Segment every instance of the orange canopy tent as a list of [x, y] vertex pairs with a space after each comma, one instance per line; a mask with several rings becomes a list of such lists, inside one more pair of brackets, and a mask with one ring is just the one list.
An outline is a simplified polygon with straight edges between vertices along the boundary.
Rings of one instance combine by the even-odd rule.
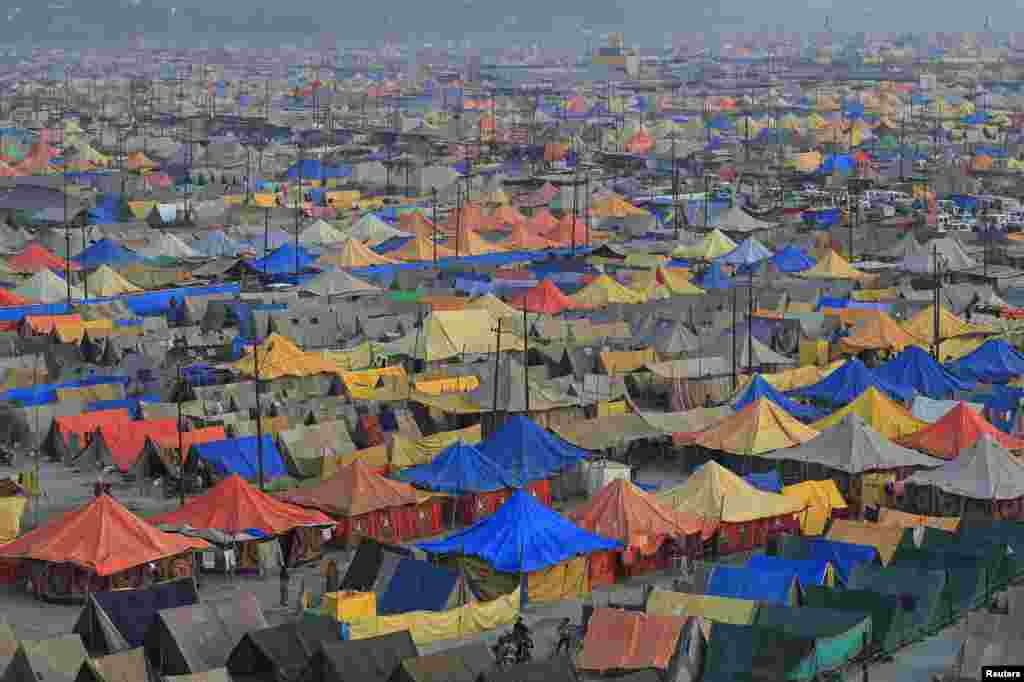
[[526, 218], [514, 207], [507, 205], [502, 205], [495, 210], [490, 217], [495, 224], [499, 226], [512, 226], [521, 224], [526, 222]]
[[459, 233], [454, 243], [449, 242], [449, 248], [454, 248], [457, 256], [475, 256], [504, 251], [504, 249], [501, 245], [491, 243], [483, 239], [475, 230], [469, 229], [463, 229]]
[[482, 208], [477, 204], [471, 203], [467, 203], [462, 206], [461, 210], [455, 210], [450, 212], [442, 228], [443, 232], [448, 235], [455, 235], [458, 231], [473, 230], [478, 229], [485, 224]]
[[511, 301], [510, 305], [521, 310], [525, 308], [526, 312], [552, 315], [557, 315], [565, 310], [578, 309], [582, 307], [567, 296], [549, 279], [545, 279], [539, 284]]
[[100, 425], [97, 431], [110, 452], [113, 463], [121, 472], [126, 472], [135, 464], [145, 445], [146, 439], [151, 436], [157, 437], [161, 433], [165, 438], [171, 435], [177, 436], [178, 420], [173, 418], [133, 421], [128, 428], [122, 423], [105, 423]]
[[956, 458], [960, 453], [974, 445], [982, 435], [988, 435], [1008, 450], [1024, 450], [1024, 440], [1013, 437], [999, 430], [963, 402], [959, 403], [936, 422], [900, 440], [901, 445], [922, 451], [934, 456], [950, 460]]
[[645, 154], [651, 150], [655, 144], [654, 139], [645, 130], [641, 129], [634, 134], [626, 143], [625, 148], [626, 152], [636, 154]]
[[319, 259], [319, 263], [332, 265], [342, 268], [359, 268], [377, 265], [397, 264], [395, 260], [378, 254], [357, 239], [350, 237], [344, 240], [341, 245], [323, 254]]
[[132, 418], [128, 410], [123, 408], [104, 410], [76, 415], [58, 416], [54, 420], [46, 447], [52, 449], [69, 446], [69, 437], [73, 434], [77, 435], [80, 444], [84, 444], [86, 434], [93, 433], [105, 425], [110, 425], [122, 428], [129, 428]]
[[525, 224], [517, 224], [512, 229], [510, 236], [506, 241], [502, 242], [502, 246], [508, 249], [513, 250], [529, 251], [542, 250], [553, 248], [557, 245], [544, 237], [533, 233], [527, 228]]
[[529, 225], [530, 229], [538, 233], [544, 233], [552, 230], [558, 226], [558, 221], [547, 208], [541, 208], [534, 212], [529, 221]]
[[[32, 273], [47, 269], [63, 273], [69, 264], [65, 259], [54, 254], [38, 243], [33, 242], [24, 247], [20, 252], [7, 259], [8, 266], [17, 272]], [[76, 271], [80, 269], [77, 263], [71, 262], [70, 269]]]
[[409, 233], [421, 238], [432, 239], [435, 232], [435, 225], [420, 212], [402, 214], [399, 219], [399, 230]]
[[916, 345], [925, 346], [926, 342], [912, 335], [886, 313], [875, 310], [868, 316], [859, 321], [850, 335], [842, 339], [841, 345], [845, 351], [857, 353], [868, 349], [901, 351], [908, 346]]
[[434, 243], [429, 239], [421, 237], [417, 237], [412, 239], [396, 251], [391, 252], [391, 256], [401, 261], [405, 261], [420, 262], [433, 260], [435, 253], [438, 259], [455, 257], [456, 253], [453, 249]]
[[574, 243], [578, 246], [582, 246], [586, 244], [588, 240], [588, 231], [585, 219], [581, 216], [575, 216], [575, 220], [571, 214], [566, 214], [559, 221], [556, 227], [543, 234], [543, 236], [561, 245], [567, 246]]

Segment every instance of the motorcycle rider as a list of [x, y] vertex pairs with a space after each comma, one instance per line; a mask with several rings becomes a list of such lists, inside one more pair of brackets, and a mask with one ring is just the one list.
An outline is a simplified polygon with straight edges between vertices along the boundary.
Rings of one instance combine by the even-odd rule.
[[530, 650], [533, 646], [530, 630], [525, 624], [521, 616], [518, 616], [513, 628], [513, 639], [516, 645], [517, 660], [521, 662], [529, 660], [530, 654]]

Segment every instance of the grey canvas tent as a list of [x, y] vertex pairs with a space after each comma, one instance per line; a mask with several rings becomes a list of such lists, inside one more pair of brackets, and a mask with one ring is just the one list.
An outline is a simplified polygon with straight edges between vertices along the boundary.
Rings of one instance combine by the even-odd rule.
[[412, 557], [413, 553], [404, 547], [382, 544], [370, 538], [363, 538], [349, 566], [340, 586], [341, 590], [369, 591], [382, 590], [389, 582], [402, 559]]
[[408, 630], [365, 639], [322, 644], [319, 650], [312, 658], [302, 677], [302, 682], [387, 682], [404, 660], [418, 657], [418, 651]]
[[136, 648], [97, 658], [87, 659], [82, 665], [74, 682], [158, 682], [150, 664], [142, 648]]
[[983, 435], [973, 446], [954, 460], [932, 470], [915, 473], [904, 482], [909, 485], [920, 486], [933, 486], [945, 493], [977, 501], [1013, 500], [1024, 496], [1024, 465], [1018, 459], [989, 436]]
[[246, 634], [269, 627], [258, 601], [253, 594], [243, 593], [229, 600], [209, 602], [159, 611], [156, 620], [146, 633], [145, 644], [148, 655], [160, 674], [177, 675], [202, 672], [225, 666], [229, 655]]
[[143, 646], [148, 629], [154, 622], [159, 611], [198, 604], [199, 596], [194, 581], [190, 578], [150, 586], [149, 588], [136, 590], [117, 590], [90, 594], [73, 629], [74, 633], [80, 635], [87, 650], [93, 655], [105, 655]]
[[489, 671], [494, 667], [495, 663], [491, 652], [485, 644], [480, 641], [433, 654], [403, 660], [390, 679], [390, 682], [476, 682], [480, 675]]
[[290, 473], [298, 478], [307, 478], [320, 476], [322, 469], [322, 460], [326, 455], [342, 456], [350, 454], [356, 450], [345, 420], [337, 420], [306, 426], [299, 426], [280, 433], [278, 437], [279, 445]]
[[227, 661], [227, 668], [230, 674], [254, 682], [286, 682], [298, 679], [308, 665], [310, 660], [322, 642], [338, 641], [340, 630], [338, 623], [327, 617], [317, 617], [284, 624], [246, 634], [232, 652]]
[[23, 682], [30, 681], [51, 682], [74, 682], [82, 665], [89, 658], [79, 635], [65, 635], [57, 638], [45, 640], [22, 640], [8, 666], [3, 678], [3, 682]]

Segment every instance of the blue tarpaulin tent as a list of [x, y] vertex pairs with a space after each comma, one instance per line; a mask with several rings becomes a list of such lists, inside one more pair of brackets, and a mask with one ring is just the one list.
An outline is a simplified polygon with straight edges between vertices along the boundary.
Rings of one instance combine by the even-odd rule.
[[987, 341], [968, 355], [946, 365], [952, 373], [964, 380], [995, 384], [1004, 384], [1024, 373], [1024, 355], [1005, 341], [997, 339]]
[[459, 573], [424, 561], [411, 558], [403, 558], [398, 564], [390, 580], [378, 599], [377, 606], [380, 616], [418, 611], [442, 611], [459, 604], [452, 604], [454, 591], [461, 586]]
[[498, 571], [509, 573], [529, 573], [549, 568], [575, 557], [602, 551], [622, 550], [621, 543], [591, 533], [578, 527], [562, 515], [534, 499], [528, 492], [517, 490], [494, 514], [466, 529], [440, 541], [419, 544], [419, 548], [430, 554], [458, 554], [476, 557], [485, 561]]
[[758, 374], [751, 381], [738, 400], [734, 401], [734, 407], [737, 411], [741, 410], [751, 403], [763, 398], [767, 398], [793, 416], [806, 422], [815, 421], [826, 415], [823, 411], [811, 406], [801, 404], [785, 396]]
[[843, 406], [853, 401], [868, 388], [873, 386], [897, 400], [908, 402], [913, 399], [914, 391], [910, 386], [895, 383], [883, 378], [868, 368], [858, 359], [852, 358], [816, 384], [788, 392], [787, 395], [818, 401], [828, 405]]
[[895, 357], [874, 370], [876, 375], [894, 384], [911, 386], [920, 394], [936, 400], [950, 399], [957, 391], [973, 390], [974, 382], [961, 379], [936, 361], [931, 354], [916, 346], [908, 346]]
[[109, 239], [101, 239], [88, 247], [71, 259], [86, 269], [93, 269], [104, 265], [116, 267], [142, 262], [144, 259], [136, 253], [124, 247], [119, 243]]
[[872, 546], [855, 544], [816, 538], [788, 535], [781, 538], [778, 547], [778, 555], [786, 559], [829, 561], [836, 571], [836, 579], [845, 584], [852, 571], [861, 564], [876, 564], [879, 559], [877, 549]]
[[712, 262], [709, 267], [694, 280], [695, 285], [705, 290], [719, 290], [730, 289], [735, 286], [733, 278], [726, 277], [722, 270], [721, 265], [717, 262]]
[[[262, 454], [262, 470], [265, 480], [270, 480], [287, 474], [287, 469], [271, 435], [264, 435], [261, 442], [256, 436], [246, 437], [209, 442], [192, 446], [190, 453], [206, 462], [223, 475], [237, 474], [247, 479], [254, 480], [259, 477], [260, 458]], [[262, 442], [262, 453], [259, 446]]]
[[729, 253], [715, 260], [725, 264], [737, 266], [749, 266], [769, 258], [772, 256], [772, 252], [755, 238], [749, 237], [741, 243]]
[[750, 473], [743, 476], [744, 480], [755, 488], [766, 492], [781, 493], [783, 487], [781, 478], [776, 470], [763, 473]]
[[394, 476], [399, 480], [421, 488], [455, 494], [488, 492], [523, 486], [525, 483], [513, 473], [508, 471], [483, 454], [473, 445], [465, 444], [461, 440], [454, 443], [440, 453], [429, 463], [403, 469]]
[[710, 595], [763, 602], [784, 606], [795, 606], [798, 600], [799, 582], [795, 575], [790, 571], [764, 570], [735, 566], [717, 565], [712, 568], [704, 593]]
[[754, 555], [748, 559], [746, 567], [753, 570], [784, 573], [788, 572], [798, 579], [801, 586], [808, 585], [826, 585], [830, 570], [830, 561], [815, 559], [788, 559], [776, 556], [762, 555]]
[[524, 483], [544, 479], [573, 467], [588, 456], [588, 452], [569, 443], [547, 431], [525, 416], [512, 416], [496, 431], [490, 434], [478, 447], [480, 453], [501, 467], [505, 473]]
[[9, 389], [0, 394], [0, 401], [10, 401], [25, 406], [41, 405], [56, 402], [58, 398], [57, 389], [74, 389], [97, 385], [112, 384], [129, 384], [129, 378], [121, 376], [109, 376], [91, 375], [77, 380], [55, 384], [39, 384], [29, 387]]
[[120, 195], [116, 194], [106, 194], [98, 196], [95, 207], [88, 210], [88, 215], [90, 224], [97, 225], [104, 225], [120, 222], [121, 205], [122, 199]]
[[296, 248], [293, 244], [288, 243], [281, 246], [265, 257], [244, 262], [251, 271], [261, 274], [272, 275], [280, 275], [294, 273], [297, 267], [300, 272], [313, 266], [316, 259], [301, 245]]
[[788, 245], [775, 253], [770, 259], [770, 263], [779, 271], [785, 273], [790, 273], [801, 272], [813, 268], [816, 263], [816, 259], [809, 255], [803, 250], [796, 246]]
[[810, 225], [815, 225], [820, 228], [830, 227], [839, 223], [841, 213], [839, 208], [831, 208], [827, 209], [817, 209], [804, 211], [801, 216], [804, 223]]
[[142, 590], [114, 590], [92, 593], [88, 602], [82, 610], [73, 632], [81, 636], [89, 652], [115, 653], [124, 648], [135, 648], [143, 646], [147, 632], [156, 619], [159, 611], [198, 604], [200, 599], [193, 579], [186, 579], [153, 584]]

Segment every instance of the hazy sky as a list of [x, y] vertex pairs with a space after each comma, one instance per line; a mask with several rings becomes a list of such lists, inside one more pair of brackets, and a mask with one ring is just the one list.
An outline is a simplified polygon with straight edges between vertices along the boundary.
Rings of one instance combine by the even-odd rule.
[[[184, 44], [244, 42], [265, 46], [287, 41], [298, 43], [329, 30], [342, 40], [380, 40], [388, 36], [401, 36], [423, 42], [470, 39], [476, 44], [519, 44], [554, 37], [567, 47], [581, 47], [586, 39], [579, 27], [590, 26], [596, 35], [612, 30], [625, 31], [627, 44], [662, 45], [668, 32], [754, 30], [782, 28], [794, 31], [819, 31], [830, 14], [835, 30], [982, 30], [984, 19], [975, 6], [926, 0], [904, 0], [875, 5], [875, 0], [860, 3], [831, 0], [735, 0], [682, 2], [678, 0], [431, 0], [424, 2], [405, 0], [376, 0], [359, 3], [340, 0], [9, 0], [0, 6], [0, 43], [121, 44], [132, 33], [145, 33], [157, 41], [177, 40]], [[1001, 0], [987, 4], [996, 28], [1011, 19], [1015, 3]]]

